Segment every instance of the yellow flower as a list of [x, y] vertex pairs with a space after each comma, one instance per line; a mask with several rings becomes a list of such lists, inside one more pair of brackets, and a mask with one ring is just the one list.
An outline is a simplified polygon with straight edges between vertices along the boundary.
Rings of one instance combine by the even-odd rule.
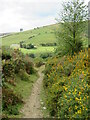
[[75, 93], [77, 91], [76, 87], [75, 89]]
[[66, 92], [67, 88], [66, 86], [65, 86], [63, 86]]
[[77, 110], [79, 111], [76, 113], [81, 114], [81, 110]]
[[76, 96], [75, 100], [78, 101], [79, 100]]
[[77, 109], [78, 108], [75, 104], [75, 109]]
[[79, 92], [79, 95], [81, 95], [81, 92]]
[[69, 111], [70, 113], [71, 109], [69, 106]]
[[66, 97], [68, 96], [64, 95], [65, 98], [68, 98]]

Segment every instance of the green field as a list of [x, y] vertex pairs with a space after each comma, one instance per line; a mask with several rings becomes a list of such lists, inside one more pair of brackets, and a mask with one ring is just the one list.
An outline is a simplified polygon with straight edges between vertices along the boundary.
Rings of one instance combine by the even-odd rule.
[[[5, 46], [9, 46], [13, 44], [18, 44], [21, 42], [19, 41], [24, 41], [26, 44], [31, 43], [37, 46], [40, 46], [41, 43], [51, 43], [56, 42], [56, 38], [54, 32], [58, 26], [57, 25], [57, 24], [53, 25], [37, 28], [32, 30], [30, 30], [26, 31], [17, 33], [14, 33], [10, 35], [3, 37], [2, 41], [2, 45]], [[33, 36], [35, 37], [32, 37]], [[30, 38], [31, 37], [33, 38]]]
[[33, 49], [29, 50], [28, 49], [20, 48], [20, 49], [23, 53], [27, 54], [31, 53], [39, 55], [40, 54], [45, 53], [49, 53], [54, 52], [55, 48], [56, 47], [40, 47], [42, 46], [38, 47], [37, 49]]
[[58, 28], [57, 24], [53, 24], [55, 25], [44, 26], [39, 28], [35, 28], [35, 29], [22, 32], [16, 33], [10, 34], [12, 35], [4, 36], [2, 39], [2, 45], [5, 46], [11, 46], [13, 44], [20, 44], [21, 41], [24, 41], [25, 44], [30, 44], [30, 43], [37, 47], [37, 49], [28, 49], [20, 48], [20, 50], [25, 54], [27, 54], [32, 53], [36, 55], [34, 56], [40, 56], [40, 54], [46, 53], [50, 53], [54, 52], [55, 48], [56, 48], [55, 46], [43, 47], [42, 48], [41, 44], [52, 43], [56, 43], [57, 41], [55, 34], [56, 29]]
[[[35, 56], [39, 57], [37, 56], [41, 56], [39, 55], [45, 53], [50, 53], [54, 52], [56, 47], [54, 46], [43, 47], [41, 44], [52, 43], [57, 43], [57, 39], [55, 35], [55, 31], [58, 29], [59, 25], [57, 24], [52, 24], [54, 25], [45, 26], [38, 28], [39, 27], [32, 29], [34, 30], [30, 30], [22, 32], [14, 33], [10, 35], [6, 36], [5, 35], [2, 39], [2, 45], [5, 46], [11, 46], [13, 44], [20, 44], [21, 40], [22, 41], [26, 44], [30, 44], [30, 43], [34, 45], [34, 47], [35, 45], [37, 49], [28, 49], [20, 48], [21, 51], [25, 54], [35, 54]], [[83, 43], [85, 47], [88, 45], [88, 40], [84, 35], [83, 37]], [[61, 46], [62, 48], [62, 45]]]

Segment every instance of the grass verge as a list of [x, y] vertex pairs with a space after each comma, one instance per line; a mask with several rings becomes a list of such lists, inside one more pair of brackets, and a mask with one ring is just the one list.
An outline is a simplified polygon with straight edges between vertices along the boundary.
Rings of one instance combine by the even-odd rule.
[[[13, 86], [7, 83], [7, 86], [11, 89], [16, 93], [20, 94], [23, 98], [23, 102], [24, 101], [29, 98], [27, 97], [30, 96], [33, 85], [34, 82], [38, 79], [38, 75], [36, 73], [31, 75], [30, 74], [30, 78], [29, 81], [25, 81], [21, 80], [21, 79], [17, 74], [16, 79], [16, 86]], [[20, 112], [19, 115], [9, 115], [7, 114], [7, 117], [10, 118], [21, 118], [22, 116], [22, 115]], [[20, 111], [20, 110], [23, 106], [23, 104], [17, 104], [16, 106], [19, 111]], [[3, 114], [7, 113], [8, 111], [4, 111]]]

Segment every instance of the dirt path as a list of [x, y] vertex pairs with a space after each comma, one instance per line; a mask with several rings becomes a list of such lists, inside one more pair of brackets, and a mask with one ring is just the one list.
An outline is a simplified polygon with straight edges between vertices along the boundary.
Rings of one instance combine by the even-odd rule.
[[38, 71], [39, 76], [38, 80], [34, 83], [32, 90], [32, 92], [29, 98], [26, 102], [26, 103], [23, 108], [21, 112], [22, 112], [24, 116], [22, 117], [25, 118], [43, 118], [42, 111], [41, 113], [40, 107], [41, 109], [40, 100], [40, 92], [43, 79], [44, 74], [41, 72], [44, 70], [45, 66], [41, 66]]

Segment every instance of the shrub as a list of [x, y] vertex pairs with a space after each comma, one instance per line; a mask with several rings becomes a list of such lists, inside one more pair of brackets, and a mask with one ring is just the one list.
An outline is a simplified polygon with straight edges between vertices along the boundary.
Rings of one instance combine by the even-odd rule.
[[46, 63], [41, 62], [43, 61], [40, 61], [36, 62], [36, 67], [39, 67], [45, 64]]
[[29, 57], [34, 58], [35, 58], [35, 54], [29, 54]]
[[11, 55], [10, 52], [11, 54], [11, 49], [8, 47], [3, 46], [2, 49], [2, 61], [4, 59], [9, 60], [7, 59], [11, 59]]
[[45, 77], [43, 83], [47, 99], [46, 105], [50, 112], [50, 115], [56, 117], [65, 119], [66, 118], [72, 119], [73, 118], [88, 118], [89, 110], [89, 102], [88, 104], [89, 98], [89, 93], [88, 76], [88, 68], [89, 70], [88, 63], [88, 51], [86, 50], [84, 51], [79, 52], [79, 54], [75, 54], [75, 52], [73, 56], [65, 56], [62, 58], [55, 58], [57, 57], [50, 59], [47, 63], [45, 73]]
[[3, 110], [7, 110], [8, 108], [8, 106], [14, 106], [18, 103], [19, 104], [23, 103], [22, 97], [16, 94], [11, 90], [7, 88], [4, 88], [3, 86], [2, 93], [3, 93], [2, 96], [3, 101], [2, 102], [2, 106]]
[[23, 45], [24, 41], [21, 41], [20, 44], [20, 48], [23, 48]]
[[52, 54], [50, 53], [44, 53], [39, 56], [44, 59], [45, 59], [49, 57], [52, 57]]
[[29, 56], [28, 58], [28, 54], [24, 59], [25, 63], [24, 61], [25, 65], [25, 69], [28, 74], [33, 74], [35, 71], [33, 67], [33, 63], [31, 62]]
[[14, 106], [9, 105], [7, 109], [9, 115], [19, 115], [19, 111], [16, 105]]
[[29, 49], [33, 49], [34, 47], [34, 45], [32, 44], [27, 44], [27, 47], [25, 48]]
[[25, 68], [24, 66], [25, 66], [24, 62], [22, 58], [19, 58], [15, 59], [13, 63], [15, 67], [15, 73], [20, 73], [18, 72], [22, 69], [26, 69]]
[[25, 81], [29, 81], [29, 76], [24, 70], [20, 70], [19, 75], [21, 79], [21, 80]]
[[43, 43], [40, 45], [45, 46], [57, 46], [57, 43], [45, 43], [47, 44]]
[[2, 72], [4, 75], [4, 77], [13, 77], [14, 76], [15, 68], [15, 67], [12, 61], [8, 61], [4, 63], [2, 68]]

